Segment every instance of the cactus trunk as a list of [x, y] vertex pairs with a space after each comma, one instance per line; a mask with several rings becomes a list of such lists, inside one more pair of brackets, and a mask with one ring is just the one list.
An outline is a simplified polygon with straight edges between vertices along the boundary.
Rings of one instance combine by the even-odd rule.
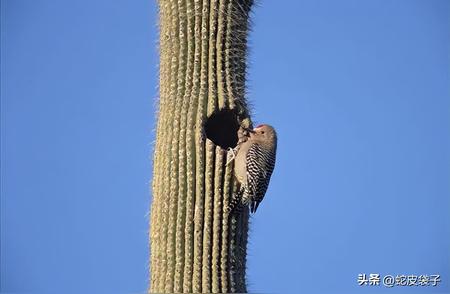
[[244, 97], [245, 90], [246, 40], [251, 0], [159, 0], [160, 22], [160, 96], [152, 183], [153, 197], [151, 210], [150, 239], [151, 257], [150, 292], [156, 293], [191, 292], [246, 292], [245, 271], [248, 222], [248, 209], [239, 214], [227, 214], [226, 208], [236, 185], [233, 175], [233, 162], [227, 164], [231, 152], [226, 151], [226, 147], [234, 147], [237, 142], [237, 130], [239, 125], [250, 126], [250, 121]]

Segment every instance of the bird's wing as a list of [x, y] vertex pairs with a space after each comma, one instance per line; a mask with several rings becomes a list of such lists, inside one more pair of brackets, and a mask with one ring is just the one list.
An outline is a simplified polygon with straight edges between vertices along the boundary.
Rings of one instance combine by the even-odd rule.
[[262, 146], [258, 144], [255, 144], [250, 147], [246, 157], [247, 163], [247, 184], [248, 192], [253, 200], [258, 203], [255, 203], [256, 207], [254, 209], [255, 211], [257, 206], [264, 196], [268, 187], [269, 181], [274, 168], [275, 158], [275, 150], [267, 150]]

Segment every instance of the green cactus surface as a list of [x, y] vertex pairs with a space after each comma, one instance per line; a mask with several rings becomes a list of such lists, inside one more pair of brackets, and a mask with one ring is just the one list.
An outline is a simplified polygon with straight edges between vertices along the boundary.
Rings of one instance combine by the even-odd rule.
[[237, 140], [237, 131], [240, 125], [249, 127], [251, 123], [245, 99], [245, 82], [247, 37], [249, 16], [252, 0], [159, 0], [160, 26], [160, 96], [154, 160], [150, 230], [150, 293], [212, 293], [247, 292], [245, 279], [247, 238], [249, 214], [247, 208], [239, 213], [229, 214], [226, 209], [232, 194], [237, 188], [233, 173], [233, 161], [227, 164], [231, 157], [228, 147], [235, 147]]

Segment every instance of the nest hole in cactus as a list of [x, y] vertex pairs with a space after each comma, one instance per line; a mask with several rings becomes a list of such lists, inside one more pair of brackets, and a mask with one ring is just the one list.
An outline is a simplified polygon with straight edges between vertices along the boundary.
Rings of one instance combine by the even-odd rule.
[[214, 143], [224, 149], [232, 148], [236, 147], [238, 140], [238, 134], [239, 126], [238, 116], [235, 110], [225, 109], [221, 109], [211, 114], [207, 119], [204, 125], [204, 129], [206, 134], [206, 137]]

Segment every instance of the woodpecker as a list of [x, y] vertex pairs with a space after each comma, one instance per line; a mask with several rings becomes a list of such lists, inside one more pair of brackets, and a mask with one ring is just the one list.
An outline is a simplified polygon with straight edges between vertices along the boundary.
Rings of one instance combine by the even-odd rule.
[[266, 192], [274, 167], [276, 158], [277, 136], [273, 127], [269, 125], [264, 124], [258, 126], [252, 130], [248, 129], [240, 130], [240, 135], [237, 153], [235, 157], [234, 174], [239, 184], [239, 188], [236, 194], [231, 199], [228, 211], [232, 212], [237, 205], [249, 206], [252, 213], [256, 211]]

